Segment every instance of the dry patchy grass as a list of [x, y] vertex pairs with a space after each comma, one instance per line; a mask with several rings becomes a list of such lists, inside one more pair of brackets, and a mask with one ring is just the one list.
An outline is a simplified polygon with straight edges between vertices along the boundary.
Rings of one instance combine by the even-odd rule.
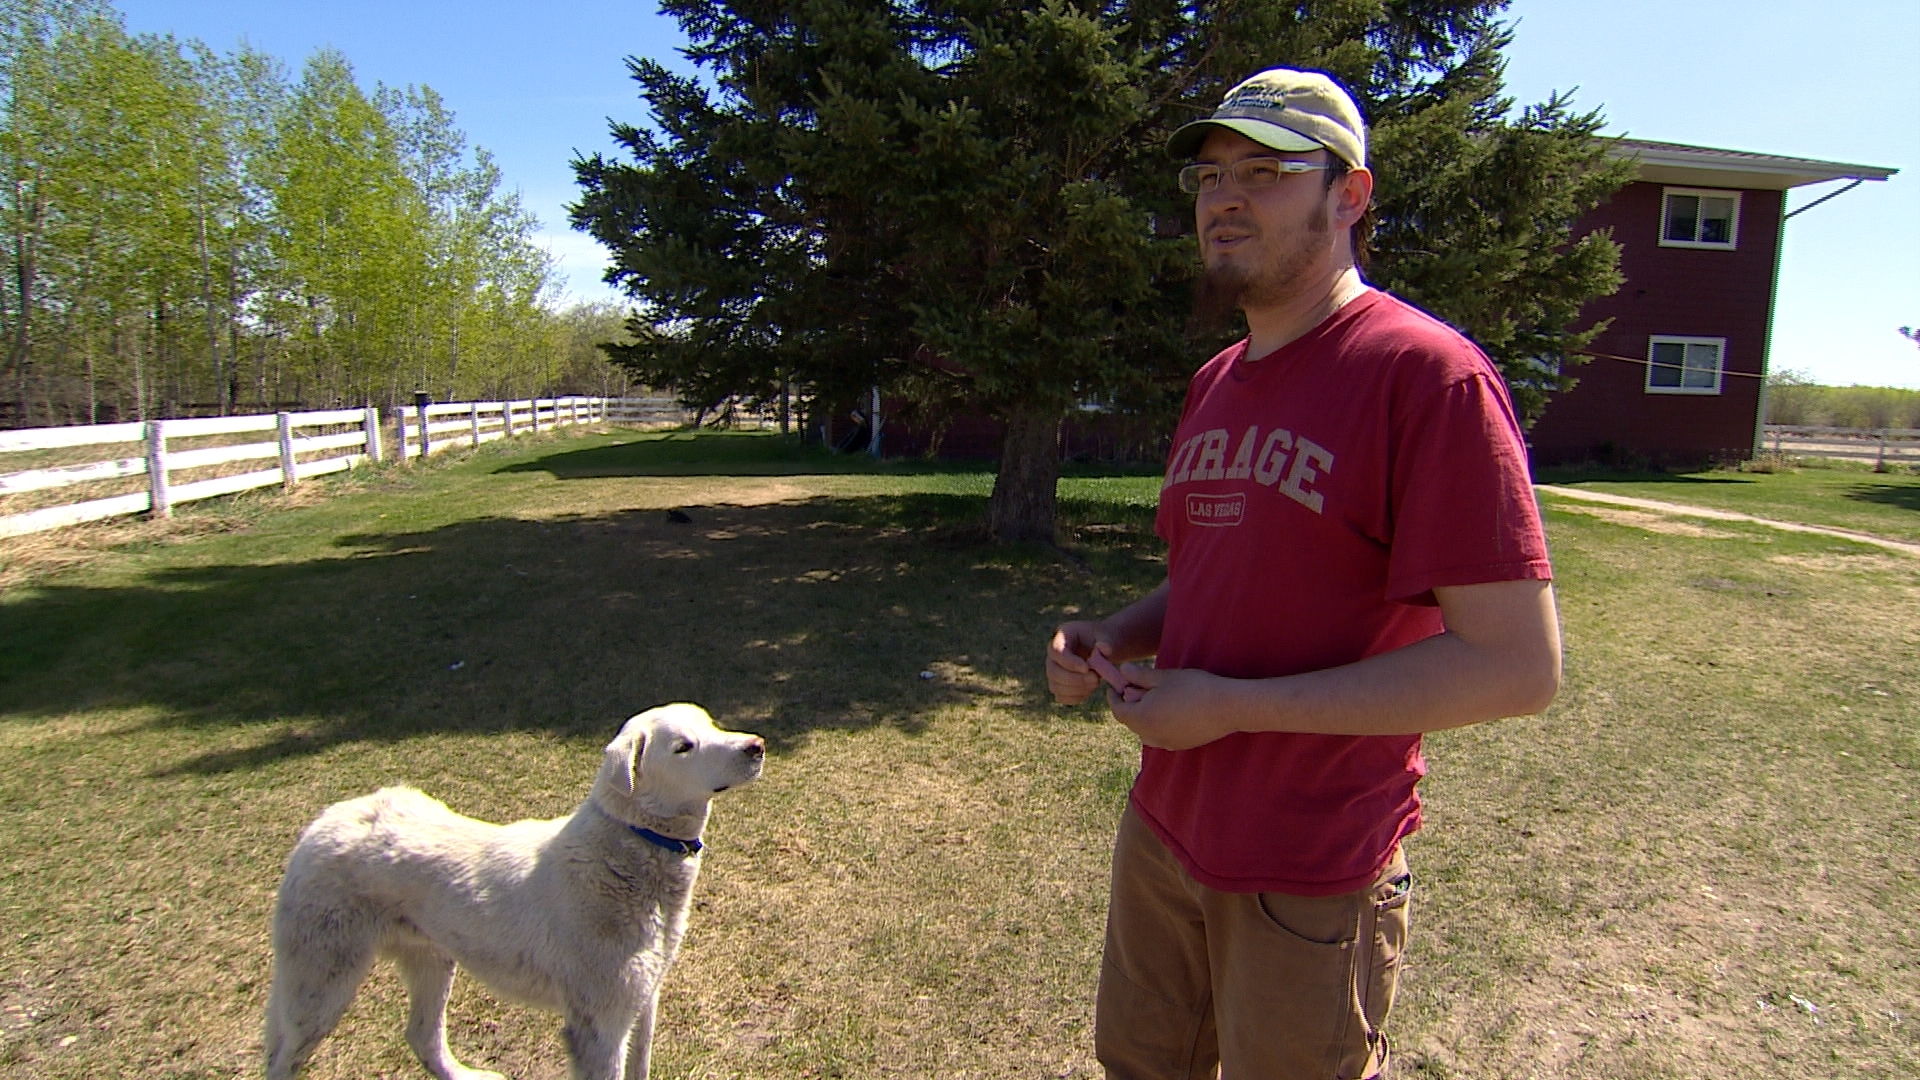
[[[1061, 710], [1042, 699], [1036, 662], [1045, 631], [1071, 613], [1108, 611], [1161, 573], [1148, 523], [1154, 479], [1071, 480], [1064, 487], [1075, 555], [980, 546], [969, 531], [987, 490], [982, 475], [836, 474], [777, 460], [702, 479], [692, 463], [608, 452], [613, 437], [555, 445], [549, 459], [484, 453], [455, 468], [384, 480], [329, 504], [250, 517], [243, 531], [113, 549], [0, 595], [0, 801], [10, 826], [0, 836], [0, 1076], [227, 1077], [255, 1072], [271, 892], [295, 833], [322, 805], [386, 782], [409, 782], [492, 820], [566, 813], [583, 794], [604, 741], [623, 715], [660, 700], [701, 700], [728, 725], [765, 733], [774, 747], [766, 778], [718, 803], [686, 952], [666, 984], [655, 1064], [659, 1077], [1087, 1077], [1108, 846], [1136, 750], [1094, 709]], [[1409, 845], [1418, 886], [1413, 962], [1392, 1025], [1404, 1077], [1893, 1077], [1920, 1072], [1915, 875], [1920, 563], [1847, 544], [1731, 523], [1710, 536], [1676, 535], [1553, 505], [1549, 516], [1570, 658], [1565, 692], [1545, 718], [1479, 726], [1430, 738], [1429, 827]], [[553, 1018], [505, 1006], [463, 980], [452, 1007], [452, 1039], [467, 1059], [528, 1079], [566, 1075]], [[383, 967], [313, 1067], [315, 1077], [419, 1076], [402, 1039], [402, 992]]]

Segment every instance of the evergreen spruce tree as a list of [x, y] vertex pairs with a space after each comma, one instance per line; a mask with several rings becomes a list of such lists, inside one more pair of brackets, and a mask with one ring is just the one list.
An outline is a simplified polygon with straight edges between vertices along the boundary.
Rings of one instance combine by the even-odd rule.
[[823, 403], [844, 404], [870, 383], [941, 407], [987, 410], [1007, 426], [987, 525], [1000, 541], [1052, 540], [1059, 423], [1077, 404], [1096, 399], [1127, 410], [1170, 410], [1199, 359], [1222, 342], [1183, 339], [1189, 285], [1198, 267], [1190, 214], [1162, 147], [1178, 125], [1211, 112], [1226, 88], [1258, 69], [1280, 65], [1328, 70], [1353, 90], [1373, 125], [1379, 232], [1370, 279], [1463, 328], [1501, 365], [1524, 416], [1536, 417], [1597, 329], [1576, 327], [1580, 305], [1617, 287], [1616, 250], [1606, 236], [1570, 237], [1571, 222], [1625, 180], [1627, 167], [1606, 157], [1597, 114], [1575, 114], [1559, 98], [1518, 113], [1501, 93], [1504, 0], [1169, 3], [1142, 0], [1084, 9], [1063, 3], [813, 1], [805, 4], [666, 0], [706, 77], [679, 77], [647, 59], [631, 62], [652, 122], [613, 129], [629, 160], [580, 159], [573, 221], [614, 253], [609, 279], [638, 301], [631, 343], [613, 352], [645, 382], [675, 386], [695, 401], [735, 394], [765, 397], [798, 379]]

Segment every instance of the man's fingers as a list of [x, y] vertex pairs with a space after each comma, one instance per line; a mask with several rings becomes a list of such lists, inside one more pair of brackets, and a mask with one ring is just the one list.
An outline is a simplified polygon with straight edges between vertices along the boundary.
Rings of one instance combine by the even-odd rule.
[[1117, 689], [1124, 689], [1128, 681], [1119, 668], [1102, 652], [1097, 648], [1087, 656], [1087, 662], [1093, 671]]
[[1086, 660], [1077, 654], [1070, 645], [1064, 629], [1056, 631], [1051, 643], [1051, 659], [1064, 670], [1078, 674], [1085, 674], [1090, 671]]

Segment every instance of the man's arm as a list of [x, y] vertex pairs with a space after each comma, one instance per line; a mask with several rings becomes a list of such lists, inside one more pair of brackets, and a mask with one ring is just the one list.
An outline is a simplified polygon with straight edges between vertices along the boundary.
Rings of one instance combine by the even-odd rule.
[[1405, 647], [1335, 668], [1272, 679], [1229, 679], [1194, 669], [1158, 670], [1129, 665], [1121, 670], [1149, 692], [1130, 703], [1109, 691], [1112, 712], [1148, 745], [1174, 750], [1201, 745], [1237, 731], [1273, 731], [1357, 735], [1414, 734], [1542, 711], [1557, 693], [1561, 671], [1561, 648], [1551, 582], [1531, 580], [1436, 588], [1434, 592], [1444, 618], [1446, 632]]
[[1168, 585], [1164, 580], [1153, 592], [1102, 621], [1069, 621], [1058, 628], [1049, 645], [1045, 668], [1050, 688], [1057, 701], [1070, 705], [1078, 704], [1092, 694], [1101, 681], [1084, 659], [1096, 648], [1115, 663], [1152, 656], [1157, 652], [1165, 616]]

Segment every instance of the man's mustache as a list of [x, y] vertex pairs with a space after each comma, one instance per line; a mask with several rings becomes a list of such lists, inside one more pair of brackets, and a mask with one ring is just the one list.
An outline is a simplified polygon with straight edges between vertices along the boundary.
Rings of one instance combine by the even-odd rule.
[[1260, 233], [1254, 222], [1249, 218], [1237, 215], [1209, 222], [1202, 234], [1204, 239], [1211, 240], [1218, 231], [1229, 230], [1244, 233], [1250, 236], [1256, 236]]

